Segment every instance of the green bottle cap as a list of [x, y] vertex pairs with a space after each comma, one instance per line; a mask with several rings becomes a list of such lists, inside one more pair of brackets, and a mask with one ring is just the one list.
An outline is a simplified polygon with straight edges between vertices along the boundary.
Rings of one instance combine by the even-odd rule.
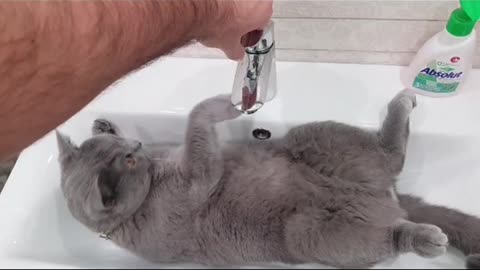
[[460, 0], [460, 3], [461, 7], [468, 15], [473, 21], [478, 21], [480, 18], [480, 0]]
[[470, 35], [474, 29], [476, 24], [476, 20], [472, 20], [468, 15], [463, 9], [460, 8], [453, 11], [447, 24], [447, 31], [451, 34], [458, 37], [464, 37]]

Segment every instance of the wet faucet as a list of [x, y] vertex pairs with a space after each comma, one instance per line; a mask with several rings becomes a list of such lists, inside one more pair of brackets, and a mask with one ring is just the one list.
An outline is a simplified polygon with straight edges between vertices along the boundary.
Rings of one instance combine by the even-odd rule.
[[273, 21], [265, 28], [260, 39], [254, 46], [245, 47], [245, 55], [243, 60], [238, 64], [234, 81], [231, 98], [232, 103], [236, 109], [250, 115], [258, 110], [267, 102], [271, 100], [275, 97], [277, 89], [274, 30]]

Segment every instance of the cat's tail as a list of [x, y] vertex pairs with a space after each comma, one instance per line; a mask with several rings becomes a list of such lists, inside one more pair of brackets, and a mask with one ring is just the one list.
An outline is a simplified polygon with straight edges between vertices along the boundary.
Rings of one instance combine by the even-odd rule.
[[408, 212], [408, 220], [417, 223], [425, 223], [435, 225], [441, 228], [448, 237], [450, 245], [462, 251], [467, 257], [466, 265], [468, 269], [480, 269], [480, 218], [475, 217], [455, 210], [444, 207], [432, 205], [426, 203], [420, 199], [412, 196], [404, 195], [398, 195], [401, 207]]

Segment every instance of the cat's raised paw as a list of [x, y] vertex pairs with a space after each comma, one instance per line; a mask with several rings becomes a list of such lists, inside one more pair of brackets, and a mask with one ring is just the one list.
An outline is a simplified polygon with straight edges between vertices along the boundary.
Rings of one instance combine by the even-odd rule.
[[448, 244], [448, 238], [442, 231], [439, 227], [432, 225], [422, 224], [417, 227], [415, 233], [412, 244], [414, 249], [417, 254], [423, 257], [432, 258], [440, 256], [446, 253]]
[[237, 118], [242, 114], [240, 111], [236, 110], [232, 104], [230, 95], [220, 95], [215, 97], [208, 99], [200, 103], [192, 112], [192, 114], [204, 114], [210, 118], [215, 122], [220, 122]]
[[401, 91], [400, 94], [401, 95], [410, 100], [414, 109], [417, 105], [417, 99], [416, 95], [414, 91], [409, 89], [405, 89]]
[[412, 111], [417, 105], [417, 101], [415, 92], [411, 91], [413, 90], [406, 89], [404, 90], [403, 90], [395, 96], [392, 100], [389, 105], [390, 110], [400, 109], [405, 109], [408, 113]]
[[117, 135], [117, 132], [115, 128], [112, 123], [107, 120], [103, 119], [96, 119], [93, 124], [92, 129], [92, 133], [93, 135], [97, 135], [106, 133], [108, 134]]

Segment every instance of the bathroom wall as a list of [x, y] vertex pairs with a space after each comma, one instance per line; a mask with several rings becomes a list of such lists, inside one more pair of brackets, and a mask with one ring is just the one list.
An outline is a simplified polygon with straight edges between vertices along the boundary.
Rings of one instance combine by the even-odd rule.
[[[274, 19], [276, 25], [277, 55], [280, 60], [296, 61], [384, 64], [406, 65], [421, 45], [433, 35], [444, 28], [450, 12], [458, 6], [458, 1], [444, 0], [339, 0], [335, 1], [317, 0], [276, 0]], [[223, 57], [221, 52], [198, 45], [194, 45], [174, 53], [179, 56], [200, 57]], [[476, 67], [480, 67], [480, 56], [476, 56]]]

